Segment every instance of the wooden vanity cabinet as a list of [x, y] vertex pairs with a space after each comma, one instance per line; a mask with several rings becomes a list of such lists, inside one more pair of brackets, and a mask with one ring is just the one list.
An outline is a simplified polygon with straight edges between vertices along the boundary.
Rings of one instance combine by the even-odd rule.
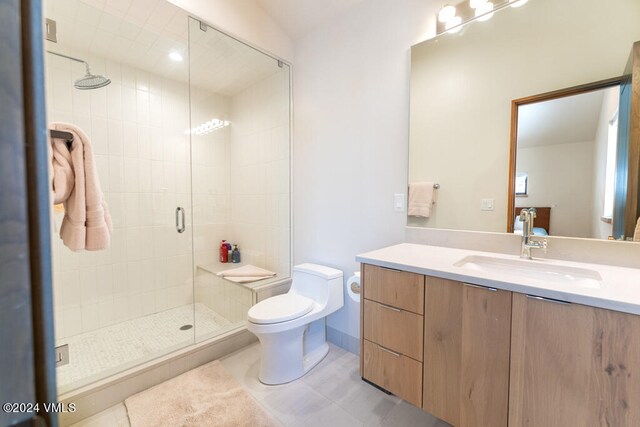
[[511, 318], [511, 292], [476, 286], [434, 277], [426, 277], [423, 386], [423, 409], [455, 426], [492, 427], [507, 426], [508, 413], [509, 361]]
[[530, 426], [610, 426], [623, 427], [640, 426], [640, 316], [576, 304], [561, 303], [514, 293], [513, 298], [513, 317], [511, 347], [509, 427]]
[[361, 374], [363, 378], [457, 427], [539, 427], [595, 426], [640, 427], [640, 316], [577, 304], [572, 304], [433, 277], [363, 264], [361, 272]]
[[424, 308], [424, 276], [412, 273], [363, 264], [361, 272], [361, 289], [362, 293], [361, 318], [361, 376], [366, 380], [394, 394], [418, 407], [422, 407], [422, 376]]

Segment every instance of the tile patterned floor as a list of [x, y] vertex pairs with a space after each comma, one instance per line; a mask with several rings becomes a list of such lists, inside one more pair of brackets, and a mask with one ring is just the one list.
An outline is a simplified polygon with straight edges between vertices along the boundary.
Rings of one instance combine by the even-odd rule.
[[[199, 341], [237, 326], [202, 304], [195, 303], [195, 325], [194, 322], [194, 306], [187, 305], [109, 326], [61, 340], [56, 345], [69, 344], [70, 364], [58, 367], [56, 372], [59, 392], [64, 392], [144, 362], [193, 343], [195, 338]], [[195, 327], [188, 330], [180, 330], [180, 326], [193, 323]]]
[[[332, 345], [329, 354], [321, 363], [302, 379], [281, 386], [266, 386], [260, 383], [257, 378], [260, 348], [258, 344], [254, 344], [222, 359], [223, 365], [281, 425], [311, 427], [320, 426], [343, 427], [368, 426], [403, 427], [448, 427], [448, 424], [409, 404], [393, 396], [388, 395], [362, 381], [359, 375], [359, 357]], [[129, 426], [126, 410], [122, 403], [74, 425], [78, 427], [125, 427]]]

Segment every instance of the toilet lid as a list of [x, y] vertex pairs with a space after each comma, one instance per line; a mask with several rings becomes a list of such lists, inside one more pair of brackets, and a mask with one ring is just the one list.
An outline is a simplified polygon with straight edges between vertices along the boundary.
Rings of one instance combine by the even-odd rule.
[[314, 302], [309, 298], [296, 294], [285, 294], [268, 298], [251, 307], [248, 312], [248, 320], [253, 323], [264, 324], [278, 323], [294, 319], [302, 316], [312, 310]]

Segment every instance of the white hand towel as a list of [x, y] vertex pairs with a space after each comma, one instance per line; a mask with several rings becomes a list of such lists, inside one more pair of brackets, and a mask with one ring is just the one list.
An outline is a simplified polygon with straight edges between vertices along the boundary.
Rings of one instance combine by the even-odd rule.
[[638, 218], [636, 225], [635, 231], [634, 232], [633, 241], [638, 242], [640, 242], [640, 218]]
[[434, 188], [434, 182], [418, 182], [409, 184], [408, 209], [407, 211], [409, 216], [423, 217], [427, 218], [430, 216], [432, 207], [436, 200], [436, 192]]
[[224, 279], [237, 283], [248, 283], [274, 277], [273, 275], [268, 275], [270, 276], [249, 276], [245, 277], [239, 276], [238, 277], [234, 276], [225, 276]]
[[254, 266], [249, 264], [241, 267], [225, 270], [217, 273], [218, 276], [230, 279], [234, 277], [247, 278], [254, 277], [264, 278], [268, 277], [272, 277], [276, 275], [276, 273], [271, 271]]
[[112, 224], [110, 214], [99, 183], [97, 167], [94, 160], [91, 142], [88, 136], [78, 127], [70, 124], [57, 122], [51, 125], [52, 129], [69, 132], [74, 136], [70, 150], [63, 139], [51, 138], [51, 158], [53, 173], [53, 200], [55, 204], [63, 203], [65, 213], [60, 230], [60, 235], [65, 245], [73, 251], [86, 250], [99, 250], [108, 248], [110, 244], [110, 234], [112, 230]]

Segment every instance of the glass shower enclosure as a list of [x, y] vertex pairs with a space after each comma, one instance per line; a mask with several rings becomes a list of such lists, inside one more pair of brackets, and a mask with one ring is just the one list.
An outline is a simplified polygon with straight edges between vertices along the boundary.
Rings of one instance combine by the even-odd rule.
[[[167, 1], [136, 0], [121, 2], [66, 0], [46, 0], [44, 6], [45, 17], [56, 21], [57, 42], [47, 41], [45, 59], [48, 123], [65, 122], [81, 128], [89, 137], [100, 182], [113, 222], [110, 248], [100, 251], [71, 251], [57, 235], [66, 207], [57, 204], [52, 210], [53, 233], [54, 307], [56, 345], [68, 353], [57, 368], [58, 392], [69, 392], [185, 347], [232, 333], [245, 326], [247, 311], [255, 301], [255, 289], [288, 280], [291, 270], [290, 169], [290, 65], [196, 19]], [[110, 78], [109, 85], [89, 90], [74, 89], [74, 82], [86, 72], [85, 61], [93, 73]], [[263, 279], [246, 282], [223, 276], [227, 270], [255, 266], [270, 272]], [[221, 240], [238, 246], [240, 263], [220, 263]]]

